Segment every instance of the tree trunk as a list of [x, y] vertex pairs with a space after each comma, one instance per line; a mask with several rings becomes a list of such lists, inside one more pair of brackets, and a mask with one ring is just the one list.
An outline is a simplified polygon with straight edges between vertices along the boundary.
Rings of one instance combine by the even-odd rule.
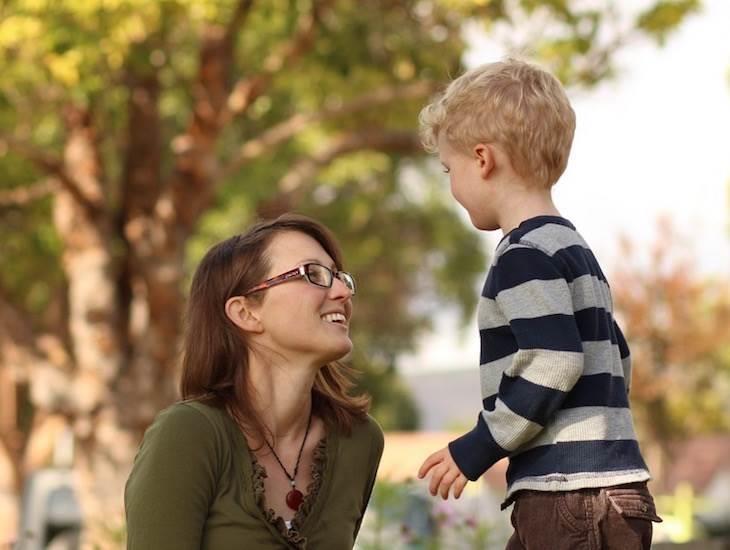
[[110, 517], [119, 513], [120, 467], [129, 464], [134, 438], [119, 428], [117, 398], [113, 393], [114, 383], [123, 364], [124, 325], [118, 317], [117, 261], [113, 254], [115, 246], [114, 221], [109, 209], [103, 173], [93, 121], [86, 110], [73, 106], [66, 110], [67, 139], [64, 154], [64, 166], [93, 210], [83, 207], [66, 189], [57, 193], [54, 205], [54, 222], [63, 244], [63, 267], [68, 287], [68, 311], [69, 345], [73, 366], [73, 375], [61, 409], [75, 437], [75, 461], [81, 487], [82, 505], [90, 517]]

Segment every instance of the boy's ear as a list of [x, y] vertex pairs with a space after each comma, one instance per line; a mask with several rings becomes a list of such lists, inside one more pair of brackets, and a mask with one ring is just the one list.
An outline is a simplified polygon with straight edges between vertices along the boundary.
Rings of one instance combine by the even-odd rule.
[[473, 147], [473, 153], [479, 165], [480, 172], [483, 179], [488, 179], [496, 165], [496, 161], [495, 154], [492, 148], [488, 144], [479, 143]]
[[228, 299], [225, 304], [225, 312], [227, 317], [237, 326], [246, 332], [257, 333], [263, 332], [263, 327], [256, 309], [252, 307], [251, 301], [242, 296], [235, 296]]

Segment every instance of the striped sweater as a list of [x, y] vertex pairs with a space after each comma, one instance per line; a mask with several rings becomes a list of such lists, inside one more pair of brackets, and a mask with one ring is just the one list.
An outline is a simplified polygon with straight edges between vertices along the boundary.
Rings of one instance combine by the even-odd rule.
[[481, 345], [480, 368], [483, 408], [474, 429], [448, 445], [454, 460], [468, 479], [475, 480], [501, 458], [509, 457], [506, 507], [517, 490], [565, 491], [648, 480], [650, 476], [637, 443], [628, 398], [631, 365], [628, 346], [614, 318], [610, 288], [592, 252], [570, 222], [557, 216], [540, 216], [526, 220], [499, 242], [479, 303], [478, 316]]

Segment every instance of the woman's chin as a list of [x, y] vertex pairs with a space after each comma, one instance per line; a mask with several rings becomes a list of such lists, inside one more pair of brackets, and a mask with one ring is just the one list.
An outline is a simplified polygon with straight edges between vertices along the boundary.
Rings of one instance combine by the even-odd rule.
[[349, 338], [345, 338], [338, 346], [332, 348], [325, 358], [324, 358], [323, 364], [329, 363], [335, 361], [339, 361], [347, 359], [351, 352], [353, 348], [352, 342]]

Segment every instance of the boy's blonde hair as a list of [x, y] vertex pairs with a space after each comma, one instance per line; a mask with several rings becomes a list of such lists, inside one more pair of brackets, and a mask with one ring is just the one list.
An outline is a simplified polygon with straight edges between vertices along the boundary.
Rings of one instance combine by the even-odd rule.
[[479, 143], [496, 143], [507, 153], [517, 174], [540, 187], [549, 188], [555, 183], [565, 170], [575, 130], [575, 114], [561, 84], [553, 75], [534, 65], [520, 60], [510, 58], [503, 61], [484, 65], [471, 70], [454, 80], [440, 96], [422, 110], [419, 117], [422, 141], [429, 152], [437, 152], [439, 134], [443, 133], [445, 138], [458, 149], [466, 152]]

